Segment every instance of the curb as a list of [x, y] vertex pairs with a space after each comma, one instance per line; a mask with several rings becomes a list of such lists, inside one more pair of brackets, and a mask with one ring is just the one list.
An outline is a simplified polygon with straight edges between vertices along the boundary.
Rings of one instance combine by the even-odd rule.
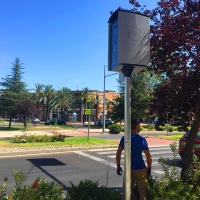
[[[0, 157], [13, 156], [21, 156], [30, 155], [47, 154], [56, 154], [69, 152], [80, 151], [96, 149], [107, 149], [118, 148], [118, 145], [104, 145], [100, 146], [93, 146], [75, 147], [70, 147], [54, 149], [39, 149], [35, 150], [31, 149], [29, 150], [25, 149], [17, 151], [12, 151], [12, 148], [4, 150], [4, 152], [0, 152]], [[149, 148], [169, 147], [169, 145], [149, 145]]]
[[6, 156], [27, 155], [45, 154], [61, 153], [68, 152], [88, 150], [95, 149], [101, 149], [114, 148], [118, 148], [118, 145], [104, 145], [100, 146], [100, 145], [98, 146], [93, 146], [75, 147], [60, 148], [50, 149], [39, 149], [35, 150], [31, 149], [29, 150], [25, 149], [17, 151], [12, 151], [12, 148], [4, 150], [4, 152], [0, 152], [0, 157], [2, 156]]

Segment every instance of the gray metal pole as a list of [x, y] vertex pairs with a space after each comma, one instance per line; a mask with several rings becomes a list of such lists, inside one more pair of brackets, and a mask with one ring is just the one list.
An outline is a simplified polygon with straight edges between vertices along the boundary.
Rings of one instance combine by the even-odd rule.
[[104, 90], [103, 103], [103, 121], [102, 119], [103, 125], [103, 134], [105, 131], [105, 100], [106, 102], [105, 93], [105, 77], [106, 79], [105, 72], [105, 67], [107, 66], [104, 66]]
[[125, 141], [124, 148], [124, 155], [125, 153], [124, 160], [125, 166], [124, 170], [125, 178], [125, 199], [127, 200], [131, 200], [131, 145], [130, 141], [131, 131], [131, 86], [131, 77], [125, 77], [125, 92], [124, 101], [125, 105], [124, 106], [125, 112], [124, 125], [125, 129], [124, 136]]
[[88, 116], [88, 142], [89, 140], [89, 136], [90, 124], [90, 115], [86, 115]]
[[125, 79], [124, 99], [124, 192], [125, 200], [131, 200], [131, 75], [134, 68], [134, 66], [130, 65], [125, 65], [122, 69]]

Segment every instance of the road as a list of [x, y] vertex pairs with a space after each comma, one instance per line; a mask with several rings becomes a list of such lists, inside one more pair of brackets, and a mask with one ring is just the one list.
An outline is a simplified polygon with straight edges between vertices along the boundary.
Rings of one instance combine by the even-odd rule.
[[[54, 181], [63, 185], [65, 190], [69, 185], [69, 181], [71, 181], [75, 184], [77, 184], [82, 180], [88, 179], [99, 182], [99, 186], [118, 187], [122, 187], [123, 176], [116, 175], [116, 169], [115, 158], [116, 149], [95, 149], [83, 151], [79, 151], [49, 154], [32, 155], [18, 156], [2, 156], [0, 159], [1, 164], [0, 167], [0, 179], [2, 184], [4, 179], [6, 175], [8, 179], [8, 191], [11, 191], [14, 185], [13, 170], [23, 170], [27, 178], [24, 184], [31, 184], [38, 176], [45, 179], [49, 181]], [[153, 158], [152, 173], [153, 176], [161, 177], [163, 173], [162, 166], [158, 163], [158, 159], [162, 156], [164, 158], [169, 158], [171, 161], [173, 157], [169, 146], [161, 146], [157, 147], [149, 147]], [[178, 162], [178, 166], [181, 167], [181, 161], [179, 157]], [[124, 164], [122, 159], [122, 168]]]

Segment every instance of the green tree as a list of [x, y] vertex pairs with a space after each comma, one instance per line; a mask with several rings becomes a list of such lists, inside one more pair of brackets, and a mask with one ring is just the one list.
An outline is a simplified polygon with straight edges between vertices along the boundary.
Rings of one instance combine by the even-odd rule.
[[[142, 119], [147, 116], [147, 110], [149, 110], [151, 95], [150, 95], [152, 90], [149, 86], [149, 78], [147, 74], [147, 73], [142, 72], [140, 73], [134, 74], [132, 75], [131, 84], [131, 116], [135, 118]], [[112, 119], [113, 121], [118, 122], [124, 119], [124, 85], [122, 82], [119, 87], [119, 92], [120, 92], [119, 96], [113, 99], [112, 104], [113, 110], [108, 113], [108, 117]]]
[[106, 118], [108, 118], [110, 111], [110, 109], [112, 105], [112, 101], [111, 101], [107, 99], [106, 98], [106, 103], [105, 101], [106, 106], [107, 114]]
[[99, 96], [100, 95], [96, 95], [95, 102], [96, 114], [95, 118], [97, 119], [95, 120], [98, 120], [98, 116], [99, 112], [100, 112], [99, 105], [102, 100]]
[[61, 88], [57, 93], [56, 96], [55, 108], [59, 106], [61, 107], [61, 117], [64, 118], [64, 112], [65, 108], [70, 108], [72, 104], [73, 98], [73, 97], [72, 93], [70, 89], [66, 87]]
[[36, 91], [34, 93], [34, 98], [36, 101], [37, 109], [39, 109], [39, 105], [43, 95], [43, 91], [44, 85], [42, 84], [35, 84], [35, 89], [32, 90]]
[[0, 82], [1, 89], [0, 90], [0, 112], [5, 116], [9, 116], [9, 128], [11, 127], [12, 117], [13, 119], [16, 115], [16, 102], [18, 102], [24, 99], [26, 99], [30, 98], [30, 94], [26, 88], [26, 84], [22, 81], [23, 68], [19, 58], [16, 58], [14, 63], [12, 63], [11, 74], [6, 76], [5, 78], [2, 78], [2, 82]]
[[46, 121], [48, 119], [49, 111], [50, 111], [49, 108], [50, 101], [54, 95], [55, 93], [52, 85], [44, 85], [44, 91], [43, 95], [44, 101], [46, 104]]

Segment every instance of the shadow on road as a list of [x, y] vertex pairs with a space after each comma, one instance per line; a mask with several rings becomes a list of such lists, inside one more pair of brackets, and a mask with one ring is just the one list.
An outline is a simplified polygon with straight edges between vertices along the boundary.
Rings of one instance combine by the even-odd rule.
[[67, 188], [67, 186], [59, 180], [57, 178], [47, 171], [43, 169], [43, 166], [61, 166], [66, 165], [66, 164], [54, 158], [37, 158], [35, 159], [26, 159], [30, 162], [44, 173], [54, 180], [56, 183], [61, 184], [62, 184], [64, 190], [68, 189]]

